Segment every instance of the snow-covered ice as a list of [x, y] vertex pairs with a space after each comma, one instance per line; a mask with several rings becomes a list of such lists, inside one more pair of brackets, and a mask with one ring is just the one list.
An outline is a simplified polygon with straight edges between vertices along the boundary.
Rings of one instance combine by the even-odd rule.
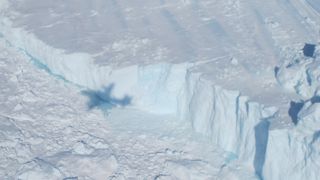
[[[319, 70], [320, 47], [319, 43], [320, 1], [314, 0], [268, 1], [264, 2], [233, 0], [220, 1], [216, 0], [181, 0], [172, 2], [161, 0], [143, 1], [86, 0], [72, 1], [0, 0], [0, 176], [4, 179], [177, 179], [185, 180], [204, 179], [280, 179], [319, 179], [318, 167], [319, 151], [319, 104], [320, 99]], [[304, 43], [316, 45], [313, 56], [308, 57], [303, 51]]]

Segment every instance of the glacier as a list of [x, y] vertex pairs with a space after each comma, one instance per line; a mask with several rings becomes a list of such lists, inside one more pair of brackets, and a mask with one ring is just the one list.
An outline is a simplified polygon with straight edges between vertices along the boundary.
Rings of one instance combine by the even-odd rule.
[[[245, 162], [254, 169], [254, 161], [264, 155], [260, 155], [257, 149], [257, 144], [255, 128], [265, 121], [272, 120], [278, 110], [273, 107], [266, 107], [258, 103], [250, 101], [248, 97], [240, 95], [240, 92], [227, 90], [214, 84], [202, 77], [201, 73], [192, 70], [198, 63], [170, 64], [137, 65], [116, 69], [106, 66], [98, 66], [91, 64], [92, 60], [88, 56], [77, 54], [69, 54], [65, 55], [60, 51], [47, 46], [32, 36], [20, 29], [6, 27], [9, 32], [15, 32], [7, 36], [6, 31], [2, 31], [9, 42], [17, 42], [19, 43], [11, 45], [22, 50], [32, 61], [35, 56], [37, 61], [47, 67], [45, 71], [52, 75], [83, 89], [98, 90], [103, 89], [104, 86], [112, 86], [112, 91], [109, 98], [132, 97], [132, 106], [139, 109], [155, 113], [166, 114], [174, 113], [181, 121], [185, 121], [191, 125], [194, 131], [210, 138], [212, 143], [232, 154], [237, 161]], [[268, 132], [268, 127], [262, 130]], [[19, 36], [13, 36], [12, 34], [19, 34]], [[105, 107], [103, 110], [108, 111]], [[77, 66], [74, 66], [76, 61]]]
[[297, 126], [292, 129], [282, 130], [274, 130], [269, 132], [268, 150], [266, 154], [266, 161], [264, 167], [263, 174], [266, 179], [283, 179], [283, 177], [290, 179], [310, 179], [315, 180], [319, 178], [317, 171], [319, 166], [318, 161], [319, 156], [317, 155], [319, 151], [319, 121], [319, 104], [317, 103], [313, 104], [309, 102], [307, 102], [299, 113], [298, 118], [298, 122]]
[[315, 54], [314, 57], [305, 57], [301, 50], [295, 50], [292, 56], [284, 58], [284, 61], [276, 75], [278, 82], [285, 88], [292, 92], [296, 93], [300, 98], [300, 104], [296, 111], [296, 119], [295, 126], [289, 129], [277, 129], [269, 132], [268, 150], [266, 156], [266, 160], [264, 170], [264, 177], [267, 179], [283, 179], [283, 177], [287, 177], [289, 179], [318, 179], [317, 169], [320, 165], [317, 163], [319, 156], [316, 155], [319, 151], [318, 147], [319, 129], [318, 125], [319, 103], [318, 99], [319, 95], [319, 71], [317, 70], [319, 66], [319, 46], [316, 46]]
[[[223, 15], [217, 14], [218, 18], [209, 18], [200, 13], [202, 23], [198, 24], [194, 19], [187, 21], [183, 18], [184, 13], [197, 11], [199, 4], [211, 7], [213, 2], [180, 1], [175, 4], [166, 4], [165, 1], [147, 3], [143, 8], [151, 11], [159, 9], [166, 22], [152, 12], [151, 20], [159, 20], [163, 29], [156, 31], [141, 39], [128, 36], [107, 46], [99, 47], [104, 51], [96, 53], [86, 51], [72, 52], [78, 44], [66, 43], [62, 46], [70, 45], [70, 49], [59, 47], [59, 42], [54, 46], [43, 39], [43, 33], [36, 33], [38, 29], [29, 29], [16, 24], [14, 18], [6, 16], [21, 16], [18, 12], [10, 13], [10, 6], [21, 8], [12, 1], [1, 0], [0, 11], [1, 48], [9, 52], [1, 54], [4, 84], [3, 91], [9, 94], [5, 87], [17, 86], [27, 93], [6, 99], [1, 103], [5, 108], [1, 110], [0, 119], [1, 138], [6, 139], [2, 145], [8, 149], [0, 152], [11, 158], [0, 161], [1, 168], [12, 162], [15, 166], [3, 174], [7, 177], [15, 176], [19, 179], [75, 179], [83, 177], [97, 179], [104, 177], [111, 179], [209, 179], [318, 179], [319, 137], [319, 68], [320, 46], [317, 45], [314, 57], [305, 57], [301, 49], [304, 41], [314, 39], [315, 35], [308, 37], [306, 32], [314, 32], [319, 10], [317, 1], [290, 1], [289, 6], [284, 2], [271, 2], [262, 7], [260, 3], [233, 1], [219, 4], [223, 10]], [[111, 3], [115, 10], [107, 13], [119, 21], [112, 20], [113, 27], [110, 31], [120, 37], [116, 32], [134, 29], [137, 34], [141, 33], [138, 27], [129, 25], [141, 15], [129, 7], [137, 6], [121, 2], [125, 8], [115, 2]], [[282, 14], [280, 18], [273, 17], [271, 12], [263, 8], [284, 8], [293, 16]], [[52, 149], [47, 149], [36, 142], [47, 138], [55, 147], [47, 146]], [[10, 66], [10, 56], [18, 57], [12, 61], [22, 64], [19, 68]], [[88, 50], [102, 44], [88, 41]], [[55, 96], [46, 106], [36, 103], [39, 101], [46, 105], [44, 98]], [[309, 25], [304, 28], [299, 27], [299, 20], [304, 20]], [[103, 60], [106, 54], [111, 54], [112, 63]], [[90, 17], [98, 16], [99, 12], [90, 10]], [[149, 58], [150, 52], [157, 52], [151, 56], [155, 61], [144, 61]], [[50, 138], [51, 131], [63, 134]], [[50, 29], [56, 24], [50, 24], [39, 28]], [[70, 19], [82, 17], [82, 13], [73, 15]], [[157, 37], [162, 40], [156, 45], [152, 44]], [[243, 24], [237, 22], [244, 17], [248, 17]], [[53, 88], [42, 91], [42, 85]], [[122, 13], [134, 14], [137, 16], [123, 16]], [[220, 42], [214, 45], [216, 49], [211, 48], [211, 42]], [[40, 128], [39, 133], [32, 131], [34, 127]], [[145, 18], [143, 23], [150, 24], [150, 19]], [[21, 74], [30, 73], [24, 80]], [[279, 56], [281, 64], [274, 63]], [[23, 148], [14, 152], [14, 146]], [[32, 82], [32, 78], [39, 78], [38, 82]], [[50, 9], [51, 18], [56, 18]], [[201, 32], [209, 38], [203, 39]], [[304, 8], [297, 8], [301, 2]], [[170, 34], [165, 38], [162, 32]], [[244, 13], [243, 8], [251, 9]], [[155, 4], [156, 8], [147, 9]], [[64, 105], [59, 105], [59, 101], [63, 101]], [[211, 53], [217, 55], [212, 59]], [[50, 6], [44, 2], [43, 6]], [[222, 16], [227, 23], [223, 23]]]

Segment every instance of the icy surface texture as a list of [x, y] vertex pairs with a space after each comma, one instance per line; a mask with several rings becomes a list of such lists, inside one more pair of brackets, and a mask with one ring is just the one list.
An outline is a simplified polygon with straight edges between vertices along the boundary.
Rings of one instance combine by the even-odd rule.
[[[276, 112], [276, 108], [266, 108], [258, 103], [252, 102], [245, 96], [241, 96], [239, 92], [233, 91], [225, 90], [218, 86], [213, 85], [201, 77], [200, 73], [188, 73], [186, 77], [186, 82], [180, 95], [178, 113], [181, 119], [187, 120], [191, 122], [193, 128], [196, 132], [201, 133], [211, 138], [212, 142], [227, 151], [234, 154], [238, 158], [249, 163], [254, 162], [254, 155], [256, 151], [255, 136], [255, 127], [264, 120], [271, 120]], [[260, 131], [267, 131], [268, 131], [268, 127]]]
[[289, 112], [292, 116], [295, 126], [290, 129], [278, 129], [270, 131], [265, 163], [263, 173], [265, 179], [283, 179], [284, 176], [288, 179], [318, 179], [319, 177], [317, 170], [319, 167], [319, 128], [319, 109], [320, 111], [319, 102], [319, 45], [317, 47], [313, 58], [306, 57], [300, 52], [295, 54], [285, 61], [276, 74], [277, 79], [282, 86], [289, 90], [298, 94], [301, 98], [301, 102], [292, 102]]
[[[262, 2], [233, 0], [219, 1], [150, 1], [143, 3], [110, 0], [80, 1], [74, 7], [75, 1], [29, 1], [0, 0], [0, 56], [1, 80], [0, 136], [1, 140], [0, 174], [6, 178], [31, 179], [98, 179], [107, 177], [111, 179], [274, 179], [317, 179], [319, 164], [319, 104], [320, 100], [319, 81], [319, 45], [313, 57], [304, 57], [299, 43], [315, 40], [319, 20], [319, 3], [315, 0], [270, 1]], [[271, 69], [276, 66], [280, 48], [283, 61], [275, 70], [275, 78]], [[291, 95], [283, 96], [287, 91], [298, 95], [298, 99], [290, 99]], [[279, 127], [278, 119], [285, 125]], [[278, 87], [277, 81], [286, 91]]]
[[288, 90], [296, 93], [304, 99], [309, 99], [317, 95], [317, 91], [319, 90], [320, 72], [318, 69], [320, 61], [320, 49], [318, 45], [314, 54], [314, 57], [308, 57], [304, 56], [301, 50], [292, 50], [291, 54], [288, 54], [285, 58], [284, 56], [284, 61], [280, 68], [276, 70], [276, 77], [278, 81], [282, 86]]
[[87, 54], [66, 54], [61, 50], [55, 49], [45, 44], [32, 35], [20, 29], [8, 26], [3, 24], [2, 28], [8, 30], [3, 32], [10, 43], [16, 48], [27, 54], [33, 63], [45, 69], [51, 74], [57, 77], [80, 87], [98, 91], [111, 85], [114, 87], [110, 95], [119, 98], [125, 96], [129, 96], [133, 98], [133, 104], [146, 108], [152, 111], [166, 112], [171, 113], [175, 111], [176, 95], [182, 86], [188, 64], [181, 64], [173, 65], [164, 63], [157, 65], [137, 65], [116, 69], [109, 66], [101, 66], [94, 64], [94, 60]]
[[[151, 65], [137, 65], [114, 69], [107, 66], [99, 66], [95, 64], [91, 64], [92, 60], [89, 57], [78, 54], [65, 54], [46, 45], [31, 35], [26, 33], [20, 29], [13, 29], [15, 36], [8, 36], [9, 42], [19, 42], [16, 44], [10, 44], [15, 48], [19, 49], [29, 57], [32, 62], [46, 70], [50, 74], [69, 83], [74, 84], [81, 88], [89, 89], [84, 91], [84, 95], [90, 97], [89, 105], [89, 109], [99, 106], [105, 111], [107, 111], [114, 106], [121, 105], [126, 99], [130, 99], [130, 104], [135, 107], [140, 109], [159, 114], [175, 114], [183, 121], [191, 124], [194, 131], [211, 139], [212, 143], [230, 154], [230, 162], [235, 160], [240, 161], [246, 164], [257, 171], [262, 167], [259, 159], [264, 159], [265, 142], [261, 145], [259, 137], [256, 132], [259, 124], [272, 119], [276, 112], [276, 108], [266, 108], [258, 103], [252, 102], [246, 96], [241, 96], [239, 92], [226, 90], [219, 86], [215, 85], [201, 77], [201, 73], [194, 72], [192, 67], [197, 65], [189, 63], [181, 64], [173, 64], [163, 63]], [[268, 127], [262, 127], [262, 129], [258, 129], [259, 133], [268, 132]], [[25, 34], [22, 37], [16, 34]], [[261, 146], [263, 150], [258, 150]], [[77, 66], [72, 65], [76, 62]]]
[[319, 124], [320, 115], [319, 111], [320, 107], [318, 103], [313, 104], [308, 101], [300, 112], [298, 118], [298, 123], [296, 127], [289, 130], [274, 130], [270, 131], [269, 136], [268, 149], [266, 155], [266, 160], [263, 172], [265, 179], [270, 179], [279, 180], [284, 178], [297, 180], [306, 179], [315, 180], [319, 178], [318, 172], [319, 164], [319, 144], [319, 131], [320, 127]]

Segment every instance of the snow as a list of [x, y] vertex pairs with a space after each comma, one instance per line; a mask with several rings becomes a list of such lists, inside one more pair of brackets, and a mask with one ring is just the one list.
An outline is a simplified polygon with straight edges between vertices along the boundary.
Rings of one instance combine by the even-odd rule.
[[18, 1], [0, 0], [0, 108], [0, 176], [9, 179], [204, 179], [318, 179], [319, 137], [319, 45], [316, 46], [314, 57], [305, 57], [302, 50], [304, 43], [318, 44], [319, 3], [313, 0], [271, 1], [263, 2], [230, 0], [224, 1], [138, 1], [58, 1], [54, 2], [29, 0]]

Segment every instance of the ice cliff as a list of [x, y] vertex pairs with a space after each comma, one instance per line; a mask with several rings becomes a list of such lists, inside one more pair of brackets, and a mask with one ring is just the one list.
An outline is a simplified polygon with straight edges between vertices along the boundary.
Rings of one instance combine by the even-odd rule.
[[284, 178], [295, 180], [305, 179], [314, 180], [319, 179], [318, 175], [320, 146], [319, 145], [320, 125], [319, 86], [319, 48], [318, 46], [313, 57], [305, 57], [302, 52], [298, 50], [286, 57], [284, 62], [280, 67], [276, 73], [276, 77], [279, 83], [288, 90], [297, 93], [301, 99], [300, 101], [301, 107], [296, 109], [296, 119], [293, 119], [295, 126], [290, 129], [274, 129], [269, 132], [269, 137], [268, 146], [266, 154], [266, 159], [263, 171], [264, 178], [267, 179], [279, 180]]
[[319, 111], [320, 107], [318, 103], [312, 104], [311, 102], [307, 102], [299, 113], [297, 126], [292, 129], [283, 129], [273, 130], [269, 132], [268, 149], [266, 155], [266, 159], [263, 173], [266, 180], [267, 179], [280, 180], [286, 177], [286, 179], [299, 180], [304, 179], [315, 180], [319, 178], [318, 174], [319, 164], [319, 154], [320, 150], [319, 147], [320, 127], [319, 125], [320, 115]]
[[[197, 132], [204, 134], [212, 139], [212, 142], [223, 148], [225, 150], [234, 154], [235, 158], [245, 162], [252, 163], [254, 160], [254, 156], [257, 153], [256, 144], [255, 128], [274, 117], [276, 110], [275, 108], [266, 108], [258, 103], [252, 102], [246, 97], [241, 95], [239, 92], [226, 90], [219, 86], [215, 85], [211, 85], [209, 81], [201, 77], [201, 73], [187, 73], [184, 87], [179, 96], [178, 107], [178, 114], [180, 118], [189, 121], [192, 125], [193, 129]], [[262, 134], [268, 132], [268, 127], [259, 129]]]
[[248, 97], [243, 96], [237, 91], [226, 90], [207, 79], [203, 78], [201, 73], [192, 69], [197, 63], [170, 64], [165, 63], [146, 65], [135, 65], [124, 67], [119, 67], [103, 66], [98, 64], [87, 54], [67, 54], [62, 50], [55, 49], [38, 40], [34, 35], [30, 34], [19, 28], [12, 28], [10, 22], [3, 20], [1, 24], [2, 33], [10, 45], [15, 47], [28, 56], [32, 63], [43, 69], [54, 76], [70, 83], [74, 84], [82, 89], [98, 90], [112, 84], [114, 87], [110, 93], [113, 99], [124, 97], [128, 97], [132, 98], [132, 105], [136, 108], [162, 114], [169, 113], [176, 114], [179, 120], [188, 122], [193, 127], [194, 131], [208, 137], [216, 145], [229, 153], [228, 161], [238, 160], [245, 163], [259, 175], [263, 166], [269, 127], [268, 120], [272, 118], [276, 112], [276, 108], [267, 108], [260, 104], [250, 101]]
[[[280, 85], [300, 98], [298, 102], [294, 99], [288, 112], [293, 122], [290, 129], [277, 127], [269, 128], [273, 120], [277, 118], [277, 108], [267, 107], [251, 100], [237, 91], [225, 89], [196, 68], [202, 65], [197, 62], [187, 62], [178, 64], [166, 63], [159, 63], [159, 59], [166, 59], [160, 55], [157, 63], [143, 64], [131, 63], [128, 55], [123, 58], [131, 64], [127, 66], [119, 66], [102, 64], [89, 53], [71, 53], [61, 49], [54, 48], [41, 41], [39, 37], [23, 29], [15, 27], [9, 19], [5, 11], [0, 11], [0, 37], [4, 38], [8, 45], [23, 53], [34, 65], [58, 79], [74, 85], [79, 88], [82, 94], [91, 98], [88, 104], [89, 109], [104, 106], [101, 110], [108, 111], [112, 108], [131, 104], [133, 108], [158, 114], [175, 114], [177, 120], [189, 124], [196, 133], [207, 138], [217, 147], [221, 148], [227, 155], [221, 172], [237, 163], [257, 179], [277, 180], [288, 179], [318, 179], [319, 158], [320, 116], [319, 106], [320, 98], [320, 77], [319, 64], [320, 50], [318, 45], [313, 56], [308, 58], [301, 50], [302, 44], [292, 49], [283, 49], [283, 63], [275, 68], [275, 77]], [[175, 40], [182, 48], [181, 52], [173, 51], [185, 58], [198, 52], [188, 54], [192, 49], [185, 45], [186, 40], [199, 38], [198, 43], [194, 45], [200, 48], [213, 52], [212, 42], [225, 42], [214, 46], [222, 46], [226, 49], [233, 48], [243, 52], [246, 59], [251, 50], [254, 58], [249, 58], [247, 64], [253, 64], [253, 70], [261, 61], [253, 62], [261, 51], [254, 48], [271, 50], [267, 54], [273, 54], [274, 46], [267, 36], [269, 32], [264, 23], [270, 24], [273, 39], [280, 47], [287, 43], [291, 45], [291, 39], [297, 39], [298, 36], [292, 36], [293, 31], [302, 31], [296, 35], [308, 36], [307, 32], [299, 28], [301, 21], [308, 21], [307, 13], [300, 17], [293, 15], [292, 19], [284, 15], [296, 7], [300, 6], [300, 1], [269, 3], [262, 4], [267, 8], [262, 11], [259, 4], [235, 1], [220, 5], [230, 9], [216, 17], [235, 17], [221, 20], [230, 20], [230, 24], [221, 24], [209, 13], [201, 19], [200, 26], [206, 26], [211, 32], [198, 37], [198, 34], [206, 33], [207, 29], [191, 32], [196, 34], [189, 38], [190, 34], [184, 32], [184, 27], [179, 25], [178, 20], [167, 10], [160, 12], [165, 20], [158, 24], [168, 22], [174, 30], [170, 33], [163, 30], [158, 38], [168, 39], [164, 44], [169, 44]], [[128, 42], [119, 42], [112, 45], [123, 54], [133, 46], [121, 47]], [[316, 18], [320, 8], [316, 0], [305, 1], [314, 8], [312, 13]], [[188, 29], [199, 29], [193, 21], [199, 20], [183, 21]], [[4, 0], [0, 0], [0, 9], [6, 9], [9, 4]], [[208, 1], [203, 5], [221, 8], [216, 4]], [[178, 168], [174, 163], [169, 166], [173, 171]], [[190, 1], [181, 1], [182, 4], [197, 4]], [[245, 65], [237, 61], [232, 61], [233, 65]], [[246, 179], [237, 172], [235, 178]], [[270, 17], [281, 10], [278, 16], [283, 18]], [[289, 10], [280, 9], [275, 10], [279, 5]], [[193, 11], [198, 13], [198, 7], [193, 6]], [[42, 171], [46, 164], [36, 168]], [[227, 30], [232, 28], [236, 29], [237, 33]], [[210, 41], [205, 39], [215, 33]], [[133, 17], [128, 7], [129, 18]], [[41, 163], [37, 160], [30, 165]], [[248, 42], [257, 37], [254, 43]], [[186, 11], [192, 17], [196, 15]], [[254, 16], [258, 17], [258, 21], [254, 20]], [[261, 64], [261, 68], [265, 68], [265, 64]], [[179, 36], [176, 40], [169, 39]], [[250, 7], [247, 11], [246, 3]], [[237, 23], [244, 20], [246, 23]], [[279, 98], [273, 96], [272, 100]], [[212, 8], [207, 10], [212, 13]], [[297, 8], [297, 12], [303, 9]], [[91, 15], [98, 13], [93, 11]], [[120, 21], [124, 18], [118, 17]], [[137, 45], [134, 40], [132, 44]]]
[[55, 49], [38, 40], [35, 36], [17, 28], [12, 28], [9, 21], [5, 20], [1, 22], [2, 35], [7, 39], [7, 43], [24, 53], [35, 65], [56, 77], [77, 86], [83, 90], [99, 90], [112, 85], [112, 92], [110, 92], [110, 99], [128, 97], [132, 98], [132, 106], [139, 109], [161, 114], [176, 114], [177, 118], [190, 124], [195, 132], [207, 137], [218, 147], [229, 153], [225, 163], [235, 161], [240, 162], [250, 169], [258, 179], [282, 179], [286, 177], [290, 179], [317, 179], [319, 143], [319, 106], [318, 102], [319, 92], [319, 72], [316, 68], [320, 65], [318, 59], [319, 49], [314, 58], [304, 57], [302, 53], [292, 53], [295, 55], [287, 55], [283, 64], [275, 69], [275, 74], [278, 81], [284, 88], [300, 95], [303, 106], [297, 114], [297, 122], [296, 127], [289, 129], [277, 129], [269, 130], [270, 120], [275, 119], [277, 108], [268, 108], [258, 103], [250, 101], [249, 97], [242, 96], [240, 92], [227, 90], [208, 79], [195, 69], [196, 63], [171, 64], [165, 63], [138, 65], [134, 65], [123, 67], [115, 67], [99, 65], [89, 54], [80, 53], [76, 54], [67, 54], [63, 50]]

